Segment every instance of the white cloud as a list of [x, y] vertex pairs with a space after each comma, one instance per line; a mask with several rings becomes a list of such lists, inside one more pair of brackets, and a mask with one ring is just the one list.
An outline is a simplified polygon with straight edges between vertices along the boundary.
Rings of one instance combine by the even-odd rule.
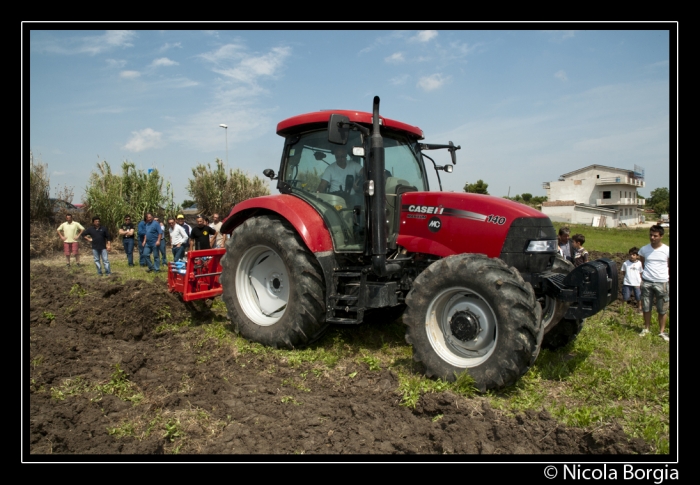
[[252, 56], [239, 52], [238, 46], [232, 46], [234, 48], [227, 52], [220, 48], [216, 55], [216, 61], [219, 65], [223, 59], [241, 59], [238, 63], [232, 67], [218, 68], [213, 70], [232, 81], [237, 81], [252, 85], [256, 85], [259, 78], [264, 77], [274, 77], [282, 67], [285, 59], [292, 53], [290, 47], [277, 47], [272, 49], [269, 53], [258, 56]]
[[405, 61], [405, 59], [402, 52], [397, 52], [385, 58], [385, 62], [392, 63], [400, 63]]
[[426, 91], [431, 91], [439, 88], [443, 85], [449, 80], [449, 76], [444, 77], [439, 73], [438, 73], [423, 77], [418, 81], [417, 86]]
[[409, 39], [410, 41], [421, 42], [427, 42], [438, 36], [438, 32], [434, 30], [424, 30], [426, 31], [421, 31], [417, 34]]
[[236, 60], [242, 58], [244, 55], [244, 48], [242, 45], [232, 44], [228, 44], [218, 48], [214, 51], [200, 54], [200, 57], [215, 64], [220, 64], [226, 61]]
[[563, 70], [558, 70], [554, 75], [554, 77], [562, 81], [568, 81], [568, 78], [566, 72]]
[[106, 62], [109, 68], [114, 68], [119, 69], [123, 68], [126, 64], [126, 60], [108, 59], [107, 58]]
[[163, 146], [161, 138], [163, 133], [157, 132], [150, 128], [147, 128], [140, 131], [136, 131], [132, 132], [132, 136], [123, 147], [123, 149], [133, 152], [139, 152], [151, 148], [155, 148]]
[[119, 76], [122, 78], [127, 79], [134, 79], [140, 77], [140, 73], [138, 71], [126, 70], [128, 71], [124, 71], [120, 72]]
[[175, 61], [171, 60], [166, 57], [156, 59], [151, 63], [151, 67], [169, 66], [178, 65], [179, 65], [179, 63]]
[[70, 37], [57, 39], [53, 38], [33, 43], [32, 47], [36, 50], [46, 52], [66, 55], [83, 54], [94, 55], [117, 48], [133, 47], [132, 39], [136, 37], [135, 31], [117, 30], [114, 31], [107, 31], [103, 34], [78, 37]]
[[245, 46], [237, 44], [228, 44], [198, 56], [211, 64], [211, 70], [221, 76], [217, 80], [218, 86], [214, 93], [210, 103], [188, 119], [176, 121], [168, 135], [168, 142], [181, 142], [205, 153], [210, 153], [222, 147], [224, 132], [218, 125], [223, 122], [228, 125], [227, 133], [229, 146], [237, 142], [243, 142], [255, 139], [269, 132], [269, 127], [273, 122], [268, 115], [276, 108], [262, 108], [257, 99], [269, 93], [264, 84], [265, 80], [274, 79], [280, 76], [287, 59], [293, 51], [288, 47], [278, 47], [270, 49], [267, 53], [250, 53]]
[[401, 85], [406, 83], [410, 78], [411, 77], [407, 74], [403, 74], [390, 79], [389, 82], [393, 85]]
[[172, 48], [181, 48], [181, 43], [179, 42], [171, 44], [169, 43], [165, 43], [159, 50], [159, 52], [164, 52]]
[[456, 56], [459, 57], [465, 56], [474, 52], [478, 48], [484, 45], [484, 43], [478, 43], [472, 44], [456, 42], [451, 42], [450, 46], [453, 50]]

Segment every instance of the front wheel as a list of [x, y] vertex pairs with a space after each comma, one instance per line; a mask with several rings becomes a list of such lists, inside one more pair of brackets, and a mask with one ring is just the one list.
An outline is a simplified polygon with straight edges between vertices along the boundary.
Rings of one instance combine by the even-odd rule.
[[511, 385], [529, 369], [538, 355], [543, 333], [541, 310], [531, 286], [525, 282], [517, 271], [509, 267], [501, 260], [477, 254], [461, 254], [445, 258], [432, 264], [415, 279], [413, 288], [406, 298], [407, 308], [403, 321], [407, 326], [406, 341], [413, 346], [414, 360], [424, 363], [427, 375], [453, 381], [459, 373], [466, 370], [474, 379], [479, 390], [495, 389]]
[[318, 338], [326, 328], [325, 313], [324, 281], [321, 269], [315, 257], [305, 246], [291, 225], [276, 216], [260, 216], [248, 219], [234, 230], [227, 244], [226, 254], [221, 259], [222, 269], [221, 282], [223, 290], [222, 297], [227, 307], [228, 315], [243, 338], [276, 348], [295, 348], [303, 346]]

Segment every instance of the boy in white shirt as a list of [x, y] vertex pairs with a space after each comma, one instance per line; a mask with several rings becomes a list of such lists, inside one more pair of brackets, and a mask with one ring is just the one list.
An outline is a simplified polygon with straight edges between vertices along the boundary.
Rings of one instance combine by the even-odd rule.
[[635, 299], [637, 303], [637, 309], [640, 313], [642, 310], [641, 285], [641, 276], [643, 269], [641, 262], [639, 260], [638, 251], [638, 247], [632, 247], [629, 251], [629, 260], [625, 261], [622, 266], [621, 271], [624, 277], [622, 289], [622, 294], [624, 302], [629, 302], [632, 290], [634, 291]]

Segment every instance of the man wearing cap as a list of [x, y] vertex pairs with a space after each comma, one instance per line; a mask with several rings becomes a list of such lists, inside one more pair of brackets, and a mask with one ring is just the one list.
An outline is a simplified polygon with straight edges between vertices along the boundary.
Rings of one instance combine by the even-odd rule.
[[[191, 230], [191, 226], [190, 226], [185, 222], [184, 215], [180, 214], [178, 215], [177, 216], [177, 223], [181, 226], [182, 226], [186, 233], [188, 238], [190, 237]], [[187, 247], [188, 243], [186, 240], [185, 244]]]

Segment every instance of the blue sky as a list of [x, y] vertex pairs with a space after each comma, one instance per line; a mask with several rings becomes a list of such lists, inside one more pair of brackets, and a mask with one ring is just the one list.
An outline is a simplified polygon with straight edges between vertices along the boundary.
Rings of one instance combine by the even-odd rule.
[[[492, 196], [523, 194], [546, 195], [541, 183], [556, 180], [560, 175], [594, 163], [632, 170], [635, 164], [645, 168], [646, 186], [638, 192], [647, 197], [654, 188], [670, 186], [670, 166], [677, 166], [676, 154], [670, 161], [670, 101], [671, 90], [669, 44], [678, 41], [663, 30], [277, 30], [147, 30], [125, 31], [87, 30], [33, 30], [23, 48], [29, 52], [29, 95], [28, 99], [29, 133], [22, 132], [35, 158], [48, 165], [52, 192], [66, 185], [75, 188], [75, 202], [80, 202], [89, 177], [99, 161], [106, 160], [117, 172], [125, 159], [144, 169], [157, 168], [174, 189], [176, 203], [190, 197], [185, 188], [194, 165], [228, 158], [228, 166], [261, 176], [264, 168], [278, 169], [283, 141], [275, 132], [277, 122], [295, 115], [321, 109], [351, 109], [371, 111], [373, 95], [381, 96], [381, 115], [421, 127], [427, 143], [453, 142], [461, 146], [453, 174], [442, 174], [443, 189], [461, 191], [465, 183], [484, 179]], [[439, 164], [450, 159], [445, 151], [430, 152]], [[430, 189], [439, 190], [433, 173]]]

